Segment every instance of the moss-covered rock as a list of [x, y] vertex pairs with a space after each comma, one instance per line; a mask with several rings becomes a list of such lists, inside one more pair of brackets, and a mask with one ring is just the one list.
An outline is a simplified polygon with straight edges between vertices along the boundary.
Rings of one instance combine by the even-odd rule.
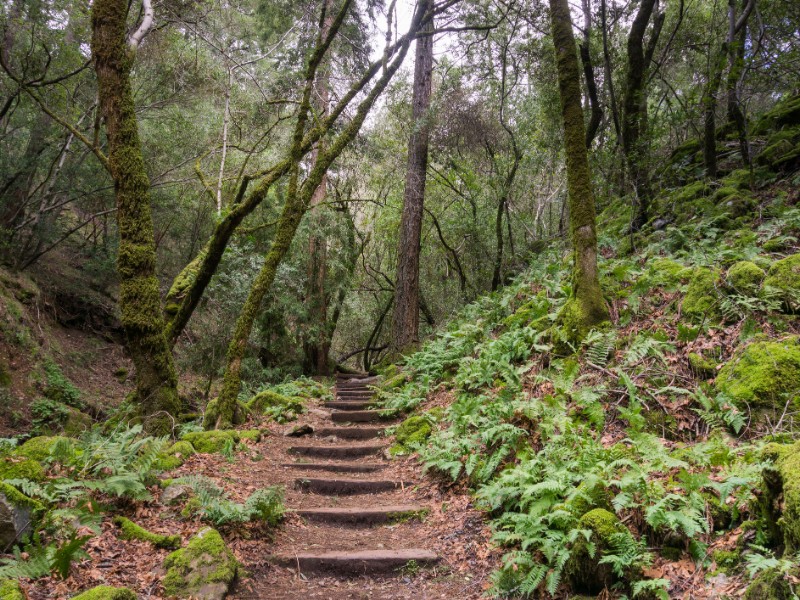
[[22, 590], [18, 581], [11, 579], [2, 579], [0, 582], [0, 600], [26, 600], [26, 597]]
[[763, 450], [763, 458], [775, 461], [773, 467], [766, 468], [763, 473], [765, 498], [761, 499], [764, 504], [762, 514], [770, 523], [775, 543], [783, 542], [787, 554], [793, 554], [800, 550], [800, 441], [793, 444], [770, 444]]
[[159, 456], [157, 467], [159, 470], [166, 471], [178, 468], [191, 456], [196, 453], [194, 448], [191, 443], [185, 440], [179, 440]]
[[72, 600], [136, 600], [137, 596], [134, 592], [127, 588], [114, 587], [105, 585], [101, 585], [73, 597]]
[[119, 516], [114, 519], [114, 523], [120, 528], [120, 538], [126, 540], [136, 540], [148, 542], [159, 548], [170, 549], [174, 550], [180, 547], [181, 541], [180, 535], [169, 535], [157, 534], [149, 531], [125, 517]]
[[32, 531], [32, 524], [45, 512], [45, 507], [39, 502], [26, 496], [10, 485], [4, 482], [0, 482], [0, 547], [7, 548], [27, 535]]
[[390, 450], [391, 454], [395, 455], [404, 453], [411, 449], [415, 446], [424, 442], [432, 434], [432, 426], [429, 420], [422, 416], [411, 416], [401, 423], [395, 432], [396, 443]]
[[693, 270], [678, 262], [668, 258], [658, 258], [650, 262], [648, 272], [645, 276], [648, 284], [653, 287], [663, 286], [668, 288], [672, 288], [690, 279], [693, 274]]
[[270, 409], [281, 408], [297, 413], [303, 412], [304, 408], [302, 399], [283, 395], [270, 390], [265, 390], [252, 397], [247, 403], [248, 410], [254, 414], [263, 414]]
[[771, 266], [763, 283], [765, 288], [770, 288], [777, 292], [783, 302], [785, 310], [792, 312], [796, 312], [800, 311], [800, 253], [798, 253], [777, 261]]
[[730, 287], [734, 289], [739, 294], [750, 297], [756, 297], [760, 288], [762, 282], [766, 275], [765, 271], [750, 261], [740, 261], [732, 265], [728, 270], [726, 276], [726, 281]]
[[201, 600], [222, 600], [236, 577], [239, 565], [233, 554], [228, 548], [219, 533], [211, 528], [205, 528], [189, 541], [187, 546], [170, 554], [163, 563], [168, 572], [163, 581], [164, 588], [167, 595], [182, 598], [193, 598]]
[[693, 352], [688, 355], [689, 365], [692, 371], [699, 376], [707, 378], [713, 376], [716, 372], [717, 362], [707, 358], [701, 354]]
[[748, 587], [744, 596], [744, 600], [792, 600], [797, 597], [794, 592], [787, 576], [776, 568], [772, 568], [764, 571], [757, 576]]
[[800, 127], [792, 127], [775, 132], [768, 139], [764, 148], [755, 159], [758, 164], [778, 170], [800, 158]]
[[182, 436], [181, 440], [189, 442], [198, 453], [213, 453], [221, 451], [229, 441], [238, 442], [239, 438], [238, 432], [234, 430], [210, 430], [212, 431], [192, 432], [188, 433]]
[[595, 546], [594, 557], [589, 551], [589, 545], [583, 537], [579, 537], [574, 546], [569, 561], [564, 569], [574, 591], [582, 593], [597, 594], [604, 589], [610, 587], [614, 581], [613, 572], [609, 564], [599, 564], [604, 552], [609, 549], [613, 535], [629, 532], [614, 514], [605, 509], [597, 508], [588, 512], [581, 517], [579, 523], [579, 528], [591, 531], [591, 541]]
[[786, 126], [791, 127], [800, 125], [800, 95], [794, 94], [783, 98], [768, 111], [762, 114], [755, 122], [752, 127], [752, 133], [758, 135], [762, 135], [771, 131], [779, 129]]
[[68, 414], [65, 422], [64, 422], [62, 430], [65, 436], [70, 437], [78, 437], [93, 426], [93, 420], [91, 416], [76, 409], [68, 406]]
[[393, 376], [383, 380], [378, 384], [378, 388], [382, 391], [391, 391], [396, 389], [404, 385], [408, 380], [408, 376], [404, 373], [398, 373]]
[[6, 480], [9, 479], [28, 479], [34, 481], [42, 481], [45, 477], [45, 469], [39, 461], [27, 458], [14, 456], [0, 458], [0, 479]]
[[59, 441], [69, 439], [61, 436], [38, 436], [30, 439], [16, 449], [15, 454], [30, 459], [41, 462], [45, 461], [48, 457], [54, 445]]
[[[750, 343], [736, 353], [720, 370], [716, 379], [717, 389], [740, 403], [754, 409], [784, 410], [788, 394], [795, 394], [800, 387], [800, 337], [790, 337], [779, 341], [762, 341]], [[800, 405], [800, 397], [796, 397], [794, 405]]]
[[718, 322], [721, 318], [720, 305], [721, 294], [719, 290], [721, 286], [720, 276], [719, 272], [710, 268], [700, 267], [693, 271], [687, 292], [681, 305], [682, 313], [694, 321]]
[[[215, 427], [219, 417], [218, 398], [214, 398], [208, 402], [205, 409], [203, 423], [204, 428], [211, 428]], [[247, 418], [250, 413], [250, 408], [246, 403], [237, 400], [232, 421], [232, 425], [240, 425], [246, 422]]]

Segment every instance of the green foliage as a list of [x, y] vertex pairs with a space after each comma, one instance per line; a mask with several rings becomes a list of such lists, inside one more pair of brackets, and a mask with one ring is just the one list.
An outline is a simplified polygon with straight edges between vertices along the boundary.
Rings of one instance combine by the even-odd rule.
[[114, 519], [114, 523], [120, 528], [120, 538], [127, 540], [137, 540], [149, 542], [158, 548], [171, 549], [176, 549], [180, 547], [181, 541], [180, 535], [168, 535], [156, 534], [147, 530], [125, 517], [119, 516]]
[[223, 489], [218, 486], [210, 479], [198, 476], [175, 479], [172, 483], [185, 484], [192, 487], [196, 501], [191, 509], [203, 519], [217, 526], [232, 524], [239, 524], [251, 521], [260, 521], [274, 528], [282, 519], [285, 511], [283, 503], [284, 493], [280, 486], [272, 486], [253, 492], [244, 503], [240, 504], [232, 501], [227, 497]]
[[46, 385], [44, 391], [45, 397], [57, 403], [60, 403], [80, 410], [85, 408], [86, 404], [82, 401], [80, 392], [71, 381], [66, 378], [58, 365], [49, 360], [45, 362], [43, 367], [46, 375]]
[[23, 579], [37, 579], [55, 573], [65, 580], [69, 575], [72, 563], [88, 557], [88, 555], [82, 548], [92, 536], [82, 536], [74, 535], [69, 539], [60, 544], [54, 543], [43, 546], [33, 545], [26, 548], [27, 557], [23, 558], [22, 554], [18, 548], [14, 549], [13, 557], [0, 559], [2, 563], [0, 567], [0, 578]]
[[137, 597], [135, 593], [127, 588], [123, 588], [101, 585], [86, 591], [76, 596], [71, 600], [136, 600]]

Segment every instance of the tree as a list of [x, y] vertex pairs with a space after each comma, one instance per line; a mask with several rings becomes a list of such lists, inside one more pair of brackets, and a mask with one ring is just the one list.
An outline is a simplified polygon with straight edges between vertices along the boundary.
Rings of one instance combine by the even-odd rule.
[[572, 295], [560, 314], [559, 320], [572, 340], [581, 339], [594, 326], [608, 320], [608, 311], [603, 298], [598, 276], [595, 203], [589, 166], [583, 113], [581, 105], [580, 71], [570, 15], [568, 0], [550, 0], [552, 34], [556, 55], [564, 134], [564, 141], [566, 160], [570, 229], [573, 251]]
[[[398, 249], [391, 345], [394, 351], [403, 352], [418, 341], [420, 292], [419, 275], [420, 244], [427, 170], [430, 127], [428, 116], [432, 87], [433, 51], [433, 21], [429, 20], [422, 35], [416, 42], [412, 105], [412, 132], [409, 140], [406, 176]], [[418, 12], [427, 13], [432, 7], [430, 0], [421, 0], [417, 7]]]
[[160, 434], [170, 432], [180, 406], [172, 354], [165, 337], [156, 267], [156, 255], [150, 203], [150, 184], [142, 154], [130, 77], [137, 47], [152, 25], [153, 15], [150, 0], [143, 0], [143, 18], [140, 27], [126, 40], [126, 20], [129, 4], [124, 0], [95, 0], [92, 9], [92, 31], [91, 48], [98, 85], [98, 95], [108, 140], [108, 167], [114, 182], [117, 209], [116, 213], [120, 239], [117, 261], [120, 288], [119, 299], [122, 326], [125, 333], [127, 349], [135, 365], [135, 398], [148, 430]]

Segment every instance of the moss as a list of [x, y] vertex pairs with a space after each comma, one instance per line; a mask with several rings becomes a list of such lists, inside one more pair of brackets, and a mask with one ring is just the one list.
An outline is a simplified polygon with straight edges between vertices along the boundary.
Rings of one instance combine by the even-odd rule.
[[796, 312], [800, 310], [800, 253], [798, 253], [777, 261], [771, 266], [763, 283], [765, 288], [770, 288], [778, 293], [780, 299], [783, 301], [784, 309], [790, 312]]
[[[208, 402], [205, 409], [203, 422], [204, 428], [209, 429], [213, 428], [219, 419], [219, 400], [216, 398]], [[246, 422], [247, 418], [251, 411], [250, 407], [242, 401], [237, 400], [236, 408], [233, 415], [232, 421], [232, 425], [240, 425]]]
[[581, 517], [594, 509], [599, 508], [610, 510], [611, 506], [608, 490], [604, 485], [595, 484], [592, 488], [585, 481], [578, 485], [574, 496], [566, 502], [566, 508], [577, 517]]
[[717, 322], [722, 318], [719, 306], [720, 296], [719, 290], [720, 284], [719, 272], [709, 268], [701, 267], [694, 270], [688, 289], [681, 306], [682, 313], [694, 321], [703, 321]]
[[136, 594], [128, 588], [121, 588], [104, 585], [101, 585], [73, 597], [72, 600], [137, 600]]
[[385, 391], [390, 391], [398, 388], [404, 385], [408, 380], [408, 376], [404, 373], [398, 373], [398, 374], [381, 381], [378, 386], [380, 390]]
[[408, 450], [428, 439], [432, 432], [432, 427], [430, 421], [422, 416], [411, 416], [400, 424], [395, 432], [396, 444], [389, 450], [393, 455], [405, 453]]
[[22, 590], [18, 581], [11, 579], [2, 579], [0, 582], [0, 600], [26, 600], [26, 597]]
[[0, 479], [28, 479], [34, 481], [41, 481], [45, 479], [45, 470], [39, 461], [25, 458], [21, 459], [17, 457], [5, 457], [0, 460]]
[[246, 440], [251, 441], [256, 443], [260, 442], [262, 435], [261, 431], [256, 429], [251, 429], [249, 430], [242, 430], [238, 432], [240, 440]]
[[664, 546], [660, 549], [659, 553], [662, 557], [670, 561], [677, 561], [681, 559], [682, 553], [682, 549], [668, 546]]
[[29, 509], [35, 514], [43, 514], [45, 510], [45, 506], [40, 502], [25, 495], [14, 487], [0, 480], [0, 492], [12, 505]]
[[[719, 372], [716, 381], [717, 388], [734, 400], [754, 408], [784, 409], [787, 394], [795, 394], [800, 387], [800, 346], [798, 337], [790, 337], [780, 341], [766, 341], [750, 343], [742, 349], [738, 350]], [[800, 403], [800, 398], [796, 398], [796, 403]]]
[[68, 439], [60, 436], [39, 436], [30, 439], [16, 449], [15, 454], [34, 460], [41, 462], [45, 461], [48, 457], [53, 447], [58, 441]]
[[[578, 345], [592, 329], [603, 329], [610, 323], [606, 319], [599, 321], [597, 312], [590, 307], [588, 309], [578, 298], [574, 297], [568, 300], [559, 313], [555, 326], [559, 331], [559, 337], [567, 341], [574, 346]], [[558, 348], [558, 352], [563, 354], [564, 348]]]
[[706, 501], [708, 512], [711, 517], [714, 531], [721, 531], [729, 529], [733, 521], [733, 513], [730, 507], [723, 503], [717, 495], [709, 492], [702, 494]]
[[379, 375], [386, 379], [391, 378], [397, 375], [400, 371], [398, 365], [392, 362], [385, 364], [380, 364], [375, 368], [375, 372]]
[[768, 166], [774, 169], [778, 169], [800, 157], [800, 127], [794, 127], [775, 132], [768, 139], [764, 149], [760, 152], [756, 158], [756, 162], [761, 165]]
[[93, 419], [89, 415], [70, 407], [68, 410], [67, 418], [63, 425], [62, 430], [67, 437], [78, 437], [93, 426]]
[[712, 558], [717, 566], [717, 571], [729, 574], [738, 566], [741, 561], [741, 552], [735, 551], [715, 550], [712, 554]]
[[760, 268], [754, 263], [750, 261], [741, 261], [732, 265], [728, 270], [726, 276], [727, 283], [738, 293], [749, 297], [756, 297], [766, 274], [764, 270]]
[[613, 535], [623, 533], [628, 531], [615, 515], [606, 509], [596, 508], [583, 515], [579, 521], [579, 528], [591, 531], [590, 541], [594, 544], [596, 549], [592, 557], [590, 553], [587, 541], [581, 536], [576, 540], [569, 560], [565, 568], [566, 574], [574, 590], [578, 592], [596, 594], [611, 586], [614, 580], [612, 569], [609, 564], [600, 564], [603, 552], [608, 549]]
[[199, 595], [202, 589], [207, 593], [212, 590], [221, 591], [223, 595], [235, 579], [238, 571], [238, 563], [218, 532], [211, 528], [205, 528], [189, 541], [187, 547], [174, 552], [165, 559], [164, 566], [167, 570], [163, 583], [166, 595], [187, 598]]
[[708, 378], [713, 376], [716, 372], [717, 363], [714, 361], [709, 359], [698, 353], [693, 352], [688, 355], [689, 365], [693, 372], [700, 376]]
[[157, 464], [157, 469], [163, 471], [167, 471], [175, 469], [181, 466], [188, 457], [196, 453], [195, 449], [189, 441], [181, 440], [174, 444], [167, 450], [160, 454]]
[[668, 288], [672, 288], [686, 281], [692, 276], [693, 270], [678, 262], [668, 258], [657, 258], [650, 263], [649, 270], [645, 280], [653, 287], [660, 286], [664, 286]]
[[148, 542], [159, 548], [170, 549], [176, 549], [180, 547], [181, 541], [180, 535], [170, 535], [156, 534], [147, 530], [125, 517], [115, 517], [114, 522], [120, 529], [120, 533], [119, 537], [124, 540], [138, 540]]
[[213, 431], [195, 432], [191, 432], [182, 436], [181, 440], [189, 442], [199, 453], [213, 453], [221, 451], [229, 440], [233, 440], [234, 442], [238, 442], [238, 433], [234, 430], [211, 430]]
[[271, 408], [282, 407], [288, 410], [298, 413], [303, 411], [304, 407], [302, 400], [295, 397], [286, 396], [269, 390], [265, 390], [252, 397], [246, 404], [249, 410], [254, 414], [262, 414]]
[[776, 568], [772, 568], [764, 571], [757, 576], [748, 587], [744, 595], [744, 600], [792, 600], [796, 597], [787, 577]]
[[518, 329], [529, 325], [547, 314], [551, 306], [545, 292], [541, 292], [533, 298], [522, 305], [512, 314], [505, 318], [502, 322], [507, 329]]
[[800, 441], [790, 445], [770, 444], [765, 448], [763, 454], [764, 458], [775, 460], [774, 468], [766, 468], [763, 474], [768, 505], [766, 517], [776, 525], [785, 546], [787, 554], [793, 554], [800, 550]]
[[177, 313], [184, 296], [196, 279], [200, 267], [207, 255], [208, 247], [204, 247], [192, 261], [187, 265], [183, 269], [174, 280], [169, 290], [165, 299], [164, 313], [171, 316]]
[[752, 134], [761, 135], [784, 126], [789, 126], [800, 125], [800, 95], [794, 94], [786, 97], [782, 99], [769, 110], [761, 115], [752, 126]]
[[787, 238], [783, 237], [777, 237], [766, 240], [762, 245], [762, 249], [766, 252], [772, 253], [781, 252], [785, 250], [789, 247], [789, 242]]

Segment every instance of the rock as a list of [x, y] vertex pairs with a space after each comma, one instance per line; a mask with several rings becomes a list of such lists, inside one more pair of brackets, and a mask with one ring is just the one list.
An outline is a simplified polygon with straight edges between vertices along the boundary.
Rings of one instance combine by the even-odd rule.
[[0, 481], [0, 549], [7, 549], [32, 531], [32, 525], [37, 516], [44, 511], [43, 505], [37, 501], [29, 498], [10, 485]]
[[721, 318], [721, 314], [719, 305], [720, 299], [719, 288], [721, 284], [718, 271], [702, 267], [694, 270], [687, 292], [682, 303], [682, 313], [694, 321], [718, 322]]
[[744, 600], [789, 600], [795, 598], [793, 591], [787, 576], [780, 572], [778, 568], [772, 568], [764, 571], [757, 576], [748, 587], [744, 596]]
[[396, 443], [390, 450], [390, 454], [395, 455], [404, 453], [416, 446], [424, 442], [432, 434], [432, 427], [430, 421], [422, 416], [411, 416], [401, 423], [395, 432]]
[[767, 274], [754, 263], [750, 261], [741, 261], [732, 265], [728, 270], [726, 276], [726, 280], [729, 286], [733, 288], [739, 294], [750, 297], [757, 297], [762, 282]]
[[28, 479], [34, 481], [42, 481], [45, 477], [45, 470], [39, 461], [16, 456], [0, 458], [0, 479], [4, 480], [15, 479]]
[[775, 262], [770, 268], [764, 281], [764, 288], [770, 288], [777, 293], [782, 302], [786, 311], [794, 313], [800, 311], [800, 252], [783, 259]]
[[238, 441], [238, 433], [234, 430], [210, 430], [212, 431], [192, 432], [188, 433], [182, 436], [181, 440], [188, 441], [199, 453], [213, 453], [221, 451], [229, 440], [233, 440], [234, 443]]
[[592, 557], [587, 542], [583, 537], [579, 537], [575, 544], [570, 558], [565, 568], [566, 574], [574, 590], [581, 593], [598, 594], [604, 589], [610, 587], [614, 581], [613, 572], [609, 564], [599, 564], [604, 552], [610, 548], [611, 537], [616, 534], [630, 533], [614, 514], [607, 510], [600, 508], [596, 508], [583, 515], [580, 520], [580, 528], [592, 531], [591, 542], [595, 544], [595, 551]]
[[688, 361], [692, 371], [699, 376], [708, 378], [713, 377], [716, 372], [717, 363], [699, 353], [691, 352], [688, 356]]
[[301, 425], [297, 425], [293, 427], [284, 433], [284, 436], [289, 437], [300, 437], [313, 434], [314, 432], [313, 427], [307, 424], [303, 424]]
[[174, 444], [167, 450], [160, 454], [157, 465], [158, 470], [167, 471], [180, 467], [184, 463], [187, 458], [196, 453], [194, 448], [191, 443], [185, 440], [180, 440]]
[[72, 600], [137, 600], [136, 594], [128, 588], [121, 588], [104, 585], [101, 585], [73, 597]]
[[67, 440], [69, 439], [61, 436], [39, 436], [30, 439], [16, 449], [15, 454], [34, 460], [41, 462], [47, 459], [54, 445], [61, 440]]
[[670, 220], [663, 218], [658, 218], [652, 222], [652, 226], [653, 230], [658, 231], [665, 229], [670, 223]]
[[190, 485], [176, 484], [170, 484], [165, 488], [160, 497], [160, 504], [167, 506], [173, 504], [178, 500], [189, 498], [192, 493], [192, 489]]
[[[790, 394], [795, 394], [800, 387], [800, 338], [794, 336], [778, 341], [762, 341], [751, 343], [736, 352], [718, 373], [716, 380], [717, 389], [739, 403], [743, 408], [745, 404], [753, 410], [768, 410], [773, 412], [782, 413]], [[796, 397], [793, 403], [800, 409], [800, 397]]]
[[187, 546], [168, 555], [164, 562], [167, 573], [163, 581], [164, 588], [167, 595], [182, 598], [192, 598], [198, 600], [223, 600], [236, 577], [239, 565], [232, 552], [228, 549], [219, 533], [211, 528], [204, 528], [190, 540]]

